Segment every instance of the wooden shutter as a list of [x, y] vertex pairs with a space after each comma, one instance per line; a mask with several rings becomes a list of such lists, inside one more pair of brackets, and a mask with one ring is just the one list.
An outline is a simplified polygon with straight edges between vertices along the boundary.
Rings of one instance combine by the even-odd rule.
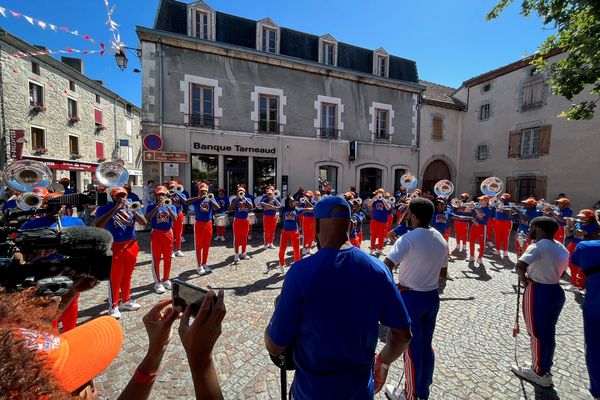
[[433, 138], [438, 139], [442, 139], [443, 137], [443, 119], [439, 117], [434, 117], [433, 120]]
[[540, 148], [539, 146], [540, 155], [548, 155], [550, 151], [551, 133], [551, 125], [540, 126]]
[[545, 199], [546, 197], [547, 176], [540, 176], [536, 178], [536, 189], [535, 191], [538, 199]]
[[95, 109], [94, 112], [95, 123], [99, 125], [102, 125], [103, 115], [102, 110]]
[[103, 143], [101, 142], [96, 142], [96, 156], [98, 159], [102, 159], [104, 158]]
[[517, 187], [517, 178], [515, 177], [507, 177], [506, 180], [506, 187], [505, 191], [511, 195], [512, 197], [512, 202], [516, 202], [520, 199], [517, 199], [517, 195], [516, 191]]
[[509, 135], [509, 139], [508, 156], [510, 158], [516, 158], [520, 156], [521, 139], [522, 135], [521, 131], [511, 131]]

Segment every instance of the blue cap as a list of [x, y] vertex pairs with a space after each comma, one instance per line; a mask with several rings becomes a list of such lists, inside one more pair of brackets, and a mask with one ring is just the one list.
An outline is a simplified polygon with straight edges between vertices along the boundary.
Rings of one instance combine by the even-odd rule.
[[[351, 209], [349, 203], [343, 198], [336, 196], [329, 196], [324, 198], [317, 202], [314, 208], [314, 216], [316, 219], [337, 218], [351, 218]], [[339, 206], [343, 206], [345, 210], [341, 211], [332, 211]]]

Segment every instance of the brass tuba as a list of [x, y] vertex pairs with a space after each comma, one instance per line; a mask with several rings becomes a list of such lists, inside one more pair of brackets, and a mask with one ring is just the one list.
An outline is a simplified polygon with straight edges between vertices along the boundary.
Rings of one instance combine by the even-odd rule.
[[30, 192], [36, 187], [48, 187], [52, 180], [52, 172], [46, 165], [38, 161], [26, 160], [18, 160], [6, 166], [3, 171], [3, 178], [7, 186], [16, 191], [21, 193]]
[[110, 187], [124, 186], [128, 182], [129, 178], [129, 172], [124, 166], [119, 163], [111, 161], [107, 161], [98, 165], [96, 169], [96, 177], [101, 184], [105, 186]]

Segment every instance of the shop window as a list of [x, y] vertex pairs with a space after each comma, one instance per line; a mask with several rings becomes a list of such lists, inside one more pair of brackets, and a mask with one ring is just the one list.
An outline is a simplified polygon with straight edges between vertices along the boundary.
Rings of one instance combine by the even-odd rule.
[[[233, 196], [237, 194], [237, 189], [239, 185], [243, 184], [247, 186], [248, 184], [248, 157], [244, 157], [226, 156], [224, 161], [225, 175], [225, 191], [229, 196]], [[246, 191], [249, 195], [250, 193], [248, 187]]]
[[255, 195], [263, 194], [266, 188], [270, 185], [276, 186], [277, 168], [276, 170], [277, 159], [273, 158], [261, 158], [255, 157], [253, 160], [253, 170], [254, 174], [253, 191]]
[[338, 168], [335, 166], [325, 165], [319, 167], [319, 190], [322, 194], [328, 186], [330, 188], [332, 193], [338, 193], [338, 184]]
[[205, 182], [209, 184], [209, 188], [212, 193], [216, 189], [218, 184], [218, 157], [215, 155], [196, 155], [192, 154], [191, 157], [192, 172], [191, 170], [192, 184], [192, 195], [196, 196], [198, 191], [197, 186], [198, 183]]
[[370, 168], [364, 168], [360, 170], [359, 192], [359, 196], [363, 198], [369, 198], [373, 196], [373, 192], [377, 189], [382, 187], [382, 181], [383, 171], [379, 168], [372, 167]]

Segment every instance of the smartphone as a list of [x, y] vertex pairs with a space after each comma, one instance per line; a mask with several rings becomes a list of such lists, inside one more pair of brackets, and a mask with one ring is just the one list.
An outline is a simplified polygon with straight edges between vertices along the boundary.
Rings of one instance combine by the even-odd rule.
[[208, 290], [200, 288], [177, 279], [172, 280], [172, 302], [174, 307], [181, 306], [184, 311], [189, 304], [191, 306], [192, 316], [195, 316], [198, 312], [203, 302], [205, 297], [208, 293]]

